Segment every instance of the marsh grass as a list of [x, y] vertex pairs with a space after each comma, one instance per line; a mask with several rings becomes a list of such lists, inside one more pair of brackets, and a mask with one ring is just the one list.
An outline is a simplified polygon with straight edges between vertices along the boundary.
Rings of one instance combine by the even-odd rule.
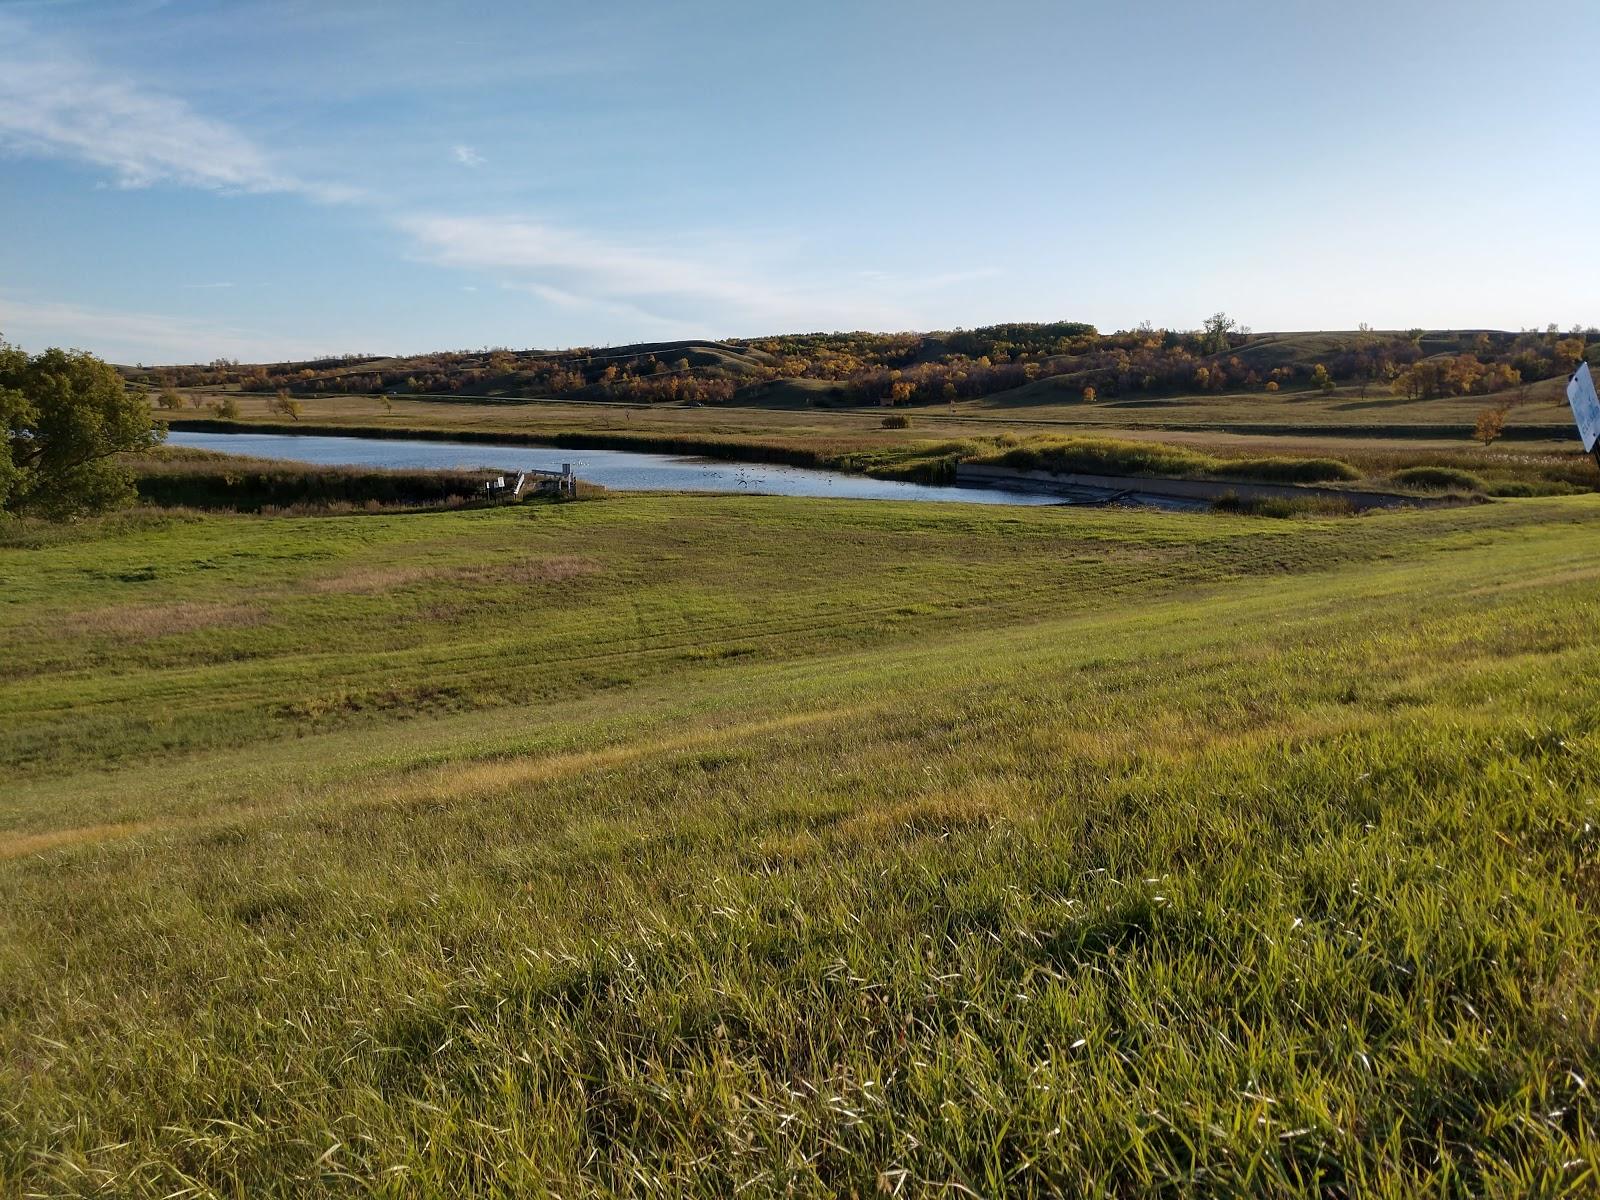
[[1397, 471], [1391, 478], [1396, 486], [1410, 489], [1426, 491], [1456, 491], [1482, 494], [1486, 489], [1483, 479], [1469, 471], [1447, 466], [1428, 465], [1411, 467]]
[[977, 460], [1028, 470], [1041, 470], [1059, 474], [1074, 473], [1166, 476], [1184, 478], [1226, 478], [1287, 483], [1347, 482], [1362, 479], [1362, 472], [1346, 462], [1326, 457], [1220, 457], [1187, 447], [1157, 442], [1078, 437], [1060, 438], [1046, 436], [1027, 439], [990, 454], [979, 456]]
[[1230, 491], [1213, 501], [1210, 507], [1217, 512], [1278, 518], [1352, 516], [1358, 512], [1348, 501], [1330, 497], [1242, 497]]
[[[919, 1195], [1586, 1196], [1599, 1188], [1593, 1083], [1600, 1075], [1600, 544], [1587, 498], [1275, 523], [1194, 515], [638, 496], [589, 505], [370, 518], [113, 520], [89, 533], [4, 550], [9, 680], [0, 695], [13, 780], [0, 799], [0, 1182], [16, 1193], [58, 1195]], [[138, 644], [48, 622], [67, 612], [235, 602], [246, 592], [268, 617], [212, 643], [198, 626]], [[283, 703], [448, 685], [489, 696], [462, 711], [283, 712]], [[516, 557], [594, 566], [574, 579], [450, 575]], [[330, 594], [313, 583], [418, 562], [445, 572]]]
[[389, 508], [452, 507], [480, 499], [488, 471], [400, 470], [343, 466], [318, 466], [173, 447], [163, 447], [126, 460], [141, 502], [159, 507], [263, 512], [274, 515], [325, 512], [378, 511]]
[[1362, 479], [1362, 472], [1347, 462], [1325, 457], [1296, 458], [1284, 456], [1219, 459], [1208, 469], [1211, 474], [1235, 478], [1268, 482], [1301, 483], [1349, 482]]

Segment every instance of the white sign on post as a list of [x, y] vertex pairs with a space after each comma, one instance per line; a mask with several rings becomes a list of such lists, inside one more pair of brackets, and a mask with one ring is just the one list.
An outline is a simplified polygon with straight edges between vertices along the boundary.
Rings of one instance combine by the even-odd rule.
[[1585, 450], [1592, 452], [1600, 438], [1600, 400], [1587, 362], [1581, 364], [1567, 387], [1567, 395]]

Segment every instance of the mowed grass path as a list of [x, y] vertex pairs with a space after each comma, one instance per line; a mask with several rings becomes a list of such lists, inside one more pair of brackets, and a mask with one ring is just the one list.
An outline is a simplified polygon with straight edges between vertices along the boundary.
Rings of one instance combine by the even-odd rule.
[[1600, 506], [1588, 497], [1329, 521], [719, 498], [635, 497], [494, 512], [311, 519], [134, 519], [0, 552], [0, 778], [0, 1189], [50, 1195], [858, 1194], [1591, 1195], [1600, 1189], [1593, 1089], [1600, 1085]]

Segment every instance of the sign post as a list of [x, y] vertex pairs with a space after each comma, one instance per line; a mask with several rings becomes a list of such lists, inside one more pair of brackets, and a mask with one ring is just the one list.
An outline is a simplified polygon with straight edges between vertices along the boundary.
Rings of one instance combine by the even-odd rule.
[[1586, 452], [1596, 453], [1597, 464], [1600, 464], [1600, 451], [1596, 450], [1600, 442], [1600, 401], [1588, 362], [1583, 362], [1567, 384], [1567, 396]]

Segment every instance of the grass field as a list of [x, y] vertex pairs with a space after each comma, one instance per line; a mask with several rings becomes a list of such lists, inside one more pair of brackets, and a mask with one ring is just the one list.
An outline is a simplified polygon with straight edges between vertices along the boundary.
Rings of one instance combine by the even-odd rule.
[[[1338, 388], [1331, 392], [1232, 393], [1106, 400], [1089, 403], [1054, 380], [1042, 380], [1026, 388], [950, 405], [918, 406], [894, 410], [910, 417], [913, 431], [890, 435], [880, 429], [884, 409], [832, 400], [821, 381], [788, 381], [749, 401], [709, 406], [480, 397], [397, 396], [386, 405], [379, 396], [303, 395], [303, 423], [537, 435], [578, 428], [609, 429], [617, 432], [845, 442], [865, 438], [874, 444], [923, 436], [967, 437], [984, 432], [1085, 432], [1110, 435], [1196, 433], [1213, 436], [1235, 430], [1249, 437], [1368, 439], [1392, 445], [1395, 441], [1446, 441], [1469, 447], [1472, 423], [1492, 400], [1476, 396], [1411, 401], [1376, 389]], [[1508, 410], [1508, 429], [1567, 441], [1572, 423], [1561, 380], [1546, 380], [1528, 387], [1526, 400]], [[242, 419], [255, 423], [280, 421], [292, 429], [294, 422], [271, 413], [268, 395], [233, 392]], [[187, 420], [210, 420], [207, 410], [181, 409], [168, 415]], [[223, 393], [199, 388], [189, 398], [200, 405]]]
[[477, 511], [298, 518], [137, 513], [67, 529], [12, 524], [0, 558], [0, 1194], [145, 1196], [460, 1195], [1594, 1195], [1600, 1186], [1594, 1092], [1600, 1073], [1600, 504], [1584, 496], [1326, 520], [749, 498], [633, 497]]

